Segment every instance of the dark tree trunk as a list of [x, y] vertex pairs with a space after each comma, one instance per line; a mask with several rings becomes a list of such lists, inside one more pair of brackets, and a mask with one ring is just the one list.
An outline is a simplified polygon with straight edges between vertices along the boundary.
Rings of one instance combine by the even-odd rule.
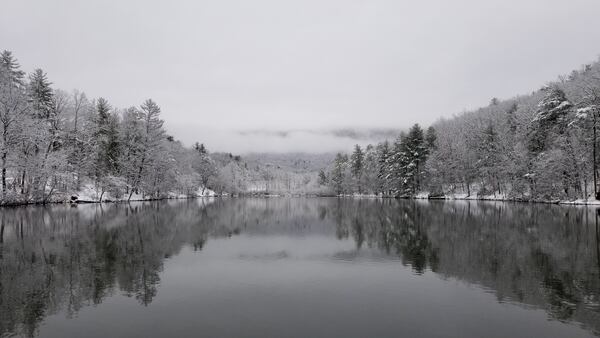
[[598, 192], [597, 179], [597, 169], [598, 171], [597, 164], [597, 128], [596, 123], [597, 121], [596, 112], [594, 112], [593, 117], [593, 174], [594, 192], [595, 198], [596, 200], [600, 200], [600, 193]]
[[2, 154], [2, 188], [3, 196], [6, 192], [6, 163], [7, 153], [5, 150]]

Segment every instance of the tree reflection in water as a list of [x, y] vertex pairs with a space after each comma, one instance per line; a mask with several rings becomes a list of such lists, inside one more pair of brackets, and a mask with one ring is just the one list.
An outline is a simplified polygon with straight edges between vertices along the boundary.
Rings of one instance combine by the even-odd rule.
[[4, 209], [0, 212], [0, 335], [22, 334], [32, 336], [46, 316], [62, 311], [71, 318], [84, 306], [97, 304], [118, 293], [137, 299], [142, 306], [149, 306], [159, 290], [160, 276], [165, 259], [175, 255], [186, 245], [200, 252], [211, 238], [235, 236], [239, 234], [301, 236], [313, 234], [354, 240], [357, 252], [343, 259], [354, 259], [366, 250], [380, 252], [375, 259], [399, 262], [419, 275], [431, 271], [445, 278], [454, 278], [481, 286], [494, 293], [500, 302], [511, 302], [546, 310], [552, 320], [577, 321], [597, 333], [600, 329], [600, 234], [597, 212], [587, 208], [503, 203], [332, 199], [280, 199], [193, 200], [130, 204], [31, 207]]

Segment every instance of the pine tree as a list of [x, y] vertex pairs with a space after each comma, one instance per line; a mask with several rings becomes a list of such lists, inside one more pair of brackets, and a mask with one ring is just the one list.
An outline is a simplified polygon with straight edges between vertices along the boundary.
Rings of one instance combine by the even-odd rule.
[[96, 106], [97, 120], [99, 125], [102, 125], [107, 123], [105, 122], [109, 120], [110, 112], [112, 108], [106, 99], [105, 99], [101, 97], [97, 100]]
[[32, 105], [37, 118], [49, 120], [52, 116], [52, 109], [53, 93], [51, 87], [51, 83], [48, 81], [46, 73], [42, 70], [38, 68], [29, 76], [29, 94], [32, 101]]
[[23, 82], [24, 72], [19, 69], [20, 67], [17, 61], [9, 51], [3, 51], [0, 55], [0, 132], [2, 136], [0, 147], [1, 175], [3, 198], [7, 190], [7, 173], [9, 165], [9, 156], [17, 151], [23, 139], [23, 134], [29, 110], [29, 106]]
[[334, 161], [333, 168], [330, 175], [330, 182], [334, 190], [338, 195], [343, 194], [345, 190], [346, 168], [348, 159], [346, 155], [339, 153], [337, 153]]
[[514, 136], [517, 130], [517, 124], [516, 117], [515, 115], [518, 108], [518, 106], [516, 102], [510, 106], [506, 113], [506, 119], [508, 127], [509, 133], [510, 131], [511, 136]]
[[388, 157], [387, 176], [387, 181], [393, 189], [393, 193], [396, 195], [403, 195], [405, 191], [405, 187], [407, 183], [406, 174], [407, 159], [406, 152], [406, 135], [402, 132], [395, 141]]
[[149, 99], [140, 106], [140, 116], [142, 123], [143, 134], [142, 132], [141, 151], [139, 157], [137, 173], [136, 177], [133, 183], [133, 187], [130, 192], [129, 198], [130, 200], [134, 191], [138, 190], [143, 183], [144, 175], [152, 171], [151, 170], [162, 141], [165, 137], [165, 132], [163, 128], [164, 121], [160, 119], [160, 108], [153, 100]]
[[[497, 191], [501, 192], [498, 181], [498, 176], [500, 172], [501, 159], [500, 156], [500, 150], [498, 136], [492, 123], [489, 123], [480, 134], [477, 141], [476, 140], [477, 145], [478, 159], [475, 165], [481, 178], [487, 179], [488, 183], [492, 186], [494, 193]], [[484, 193], [486, 191], [485, 184], [482, 187]]]
[[405, 168], [405, 172], [406, 178], [402, 181], [406, 182], [406, 193], [415, 194], [421, 187], [421, 179], [423, 166], [427, 155], [427, 145], [426, 145], [423, 131], [419, 125], [415, 124], [409, 131], [408, 136], [407, 134], [404, 150], [404, 155], [406, 159]]
[[110, 112], [112, 108], [105, 98], [99, 98], [96, 104], [95, 131], [95, 137], [97, 144], [97, 155], [95, 171], [95, 175], [97, 179], [110, 174], [117, 174], [119, 167], [119, 156], [120, 152], [119, 141], [119, 122], [116, 114]]
[[322, 169], [320, 169], [318, 176], [318, 184], [321, 186], [326, 186], [328, 183], [328, 179], [326, 174], [324, 170]]
[[363, 184], [363, 191], [370, 193], [376, 193], [378, 190], [378, 154], [375, 147], [370, 144], [366, 146], [365, 151], [362, 180]]
[[427, 151], [427, 154], [429, 154], [437, 148], [437, 143], [436, 145], [437, 137], [436, 131], [433, 126], [429, 126], [427, 130], [425, 136], [425, 143]]
[[211, 159], [205, 146], [196, 142], [194, 148], [197, 153], [193, 166], [196, 171], [200, 176], [201, 181], [202, 185], [202, 190], [201, 194], [204, 195], [205, 190], [208, 186], [210, 180], [214, 177], [218, 175], [218, 170], [215, 162]]
[[2, 81], [6, 81], [18, 87], [20, 86], [24, 86], [24, 81], [25, 71], [20, 70], [20, 66], [17, 60], [13, 57], [12, 52], [5, 50], [0, 54], [0, 67], [2, 68], [3, 74], [6, 78]]
[[362, 179], [364, 162], [364, 155], [363, 151], [359, 145], [355, 145], [354, 150], [350, 158], [350, 163], [351, 173], [354, 179], [359, 194], [362, 194], [363, 190], [361, 179]]
[[389, 183], [389, 166], [390, 148], [389, 143], [387, 140], [377, 145], [377, 187], [378, 191], [386, 195], [389, 191], [391, 186]]
[[121, 173], [125, 178], [127, 185], [127, 194], [137, 179], [138, 170], [143, 151], [142, 146], [142, 142], [144, 138], [144, 132], [142, 124], [143, 123], [140, 111], [135, 107], [129, 107], [123, 114], [121, 125], [120, 137], [121, 149], [121, 158], [120, 162], [121, 166]]

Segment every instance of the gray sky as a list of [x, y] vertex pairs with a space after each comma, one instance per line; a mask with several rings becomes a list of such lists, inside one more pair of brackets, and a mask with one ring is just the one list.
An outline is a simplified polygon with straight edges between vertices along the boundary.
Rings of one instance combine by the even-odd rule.
[[[596, 60], [600, 52], [600, 0], [430, 0], [426, 1], [374, 0], [314, 0], [291, 1], [273, 0], [157, 1], [23, 0], [4, 2], [0, 16], [0, 49], [12, 50], [26, 71], [39, 67], [45, 70], [57, 88], [83, 90], [91, 97], [104, 96], [116, 107], [136, 106], [149, 96], [159, 103], [170, 132], [189, 145], [196, 140], [206, 143], [211, 150], [250, 151], [326, 151], [347, 148], [355, 139], [305, 131], [347, 128], [403, 128], [417, 122], [426, 125], [439, 118], [487, 104], [492, 96], [506, 98], [531, 91], [585, 63]], [[285, 133], [238, 132], [257, 130], [297, 132]]]

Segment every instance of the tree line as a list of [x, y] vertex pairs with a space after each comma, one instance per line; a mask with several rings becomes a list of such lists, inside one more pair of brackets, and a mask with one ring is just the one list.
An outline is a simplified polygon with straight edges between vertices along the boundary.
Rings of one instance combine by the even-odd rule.
[[205, 146], [198, 144], [190, 150], [166, 133], [159, 105], [150, 98], [138, 106], [121, 109], [113, 108], [106, 98], [90, 99], [82, 92], [76, 90], [70, 93], [54, 88], [43, 70], [37, 69], [27, 76], [10, 51], [3, 51], [0, 55], [0, 128], [1, 204], [43, 202], [63, 200], [87, 185], [99, 194], [99, 199], [147, 199], [168, 197], [172, 193], [192, 195], [217, 177], [217, 169]]
[[374, 194], [399, 197], [459, 195], [527, 200], [598, 199], [597, 123], [600, 112], [600, 62], [584, 66], [530, 94], [503, 100], [493, 98], [488, 106], [447, 119], [441, 119], [425, 130], [417, 124], [393, 140], [363, 147], [357, 145], [351, 154], [338, 153], [329, 167], [317, 173], [288, 174], [279, 169], [258, 165], [250, 167], [241, 157], [230, 154], [210, 154], [202, 143], [189, 149], [166, 133], [158, 104], [150, 99], [138, 106], [124, 109], [115, 108], [104, 98], [90, 99], [82, 92], [76, 90], [70, 93], [54, 88], [42, 69], [37, 69], [27, 76], [9, 50], [0, 53], [0, 166], [1, 204], [43, 202], [64, 200], [84, 188], [92, 188], [99, 200], [118, 199], [122, 200], [163, 198], [173, 195], [194, 195], [208, 187], [218, 192], [242, 193], [275, 190], [328, 192], [334, 194]]
[[595, 62], [558, 79], [530, 94], [503, 100], [493, 98], [488, 106], [446, 119], [441, 119], [425, 130], [416, 124], [392, 142], [387, 141], [364, 147], [357, 145], [351, 154], [338, 153], [331, 166], [319, 172], [319, 183], [337, 194], [375, 194], [400, 197], [413, 197], [421, 193], [434, 197], [461, 194], [465, 196], [505, 198], [515, 200], [551, 200], [600, 199], [598, 188], [597, 127], [600, 111], [600, 62]]

